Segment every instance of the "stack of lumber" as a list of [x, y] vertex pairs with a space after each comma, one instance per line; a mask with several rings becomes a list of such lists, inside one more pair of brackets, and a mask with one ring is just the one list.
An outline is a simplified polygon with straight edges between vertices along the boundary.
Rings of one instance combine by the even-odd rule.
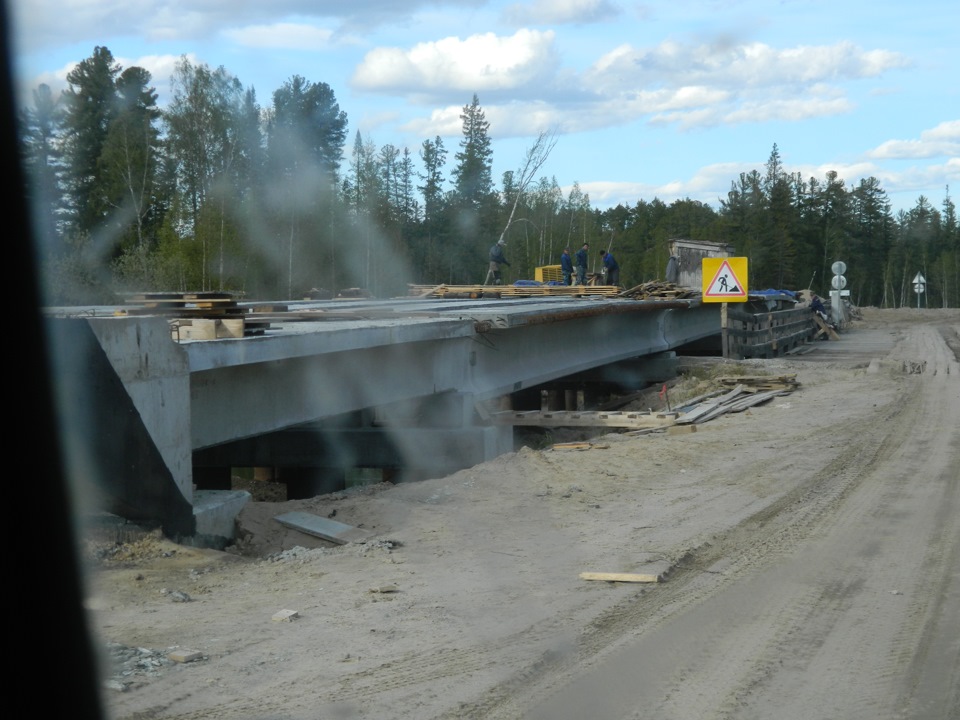
[[251, 321], [247, 310], [238, 306], [234, 294], [223, 292], [205, 292], [177, 293], [151, 292], [131, 294], [125, 297], [127, 306], [117, 314], [132, 316], [162, 316], [168, 318], [172, 338], [177, 341], [192, 340], [206, 340], [224, 338], [237, 338], [262, 332], [269, 325], [259, 321]]
[[683, 412], [674, 421], [678, 425], [703, 423], [725, 414], [739, 412], [768, 401], [775, 397], [789, 394], [800, 385], [793, 375], [789, 376], [762, 377], [719, 378], [720, 382], [727, 386], [734, 381], [738, 382], [727, 392], [718, 396], [708, 397], [694, 405], [689, 403], [682, 408]]
[[628, 297], [639, 300], [684, 299], [697, 297], [701, 294], [696, 291], [680, 287], [667, 281], [654, 280], [638, 285], [618, 294], [622, 297]]
[[125, 302], [132, 307], [125, 308], [124, 313], [128, 315], [173, 315], [179, 317], [217, 317], [242, 315], [245, 311], [238, 306], [233, 294], [224, 292], [165, 293], [161, 292], [137, 293], [126, 296]]
[[443, 284], [435, 286], [409, 285], [409, 294], [418, 297], [434, 297], [458, 299], [497, 298], [516, 298], [558, 296], [563, 297], [596, 296], [617, 297], [620, 292], [617, 286], [597, 285], [574, 285], [570, 286], [558, 285], [498, 285], [494, 286], [474, 285], [450, 285]]

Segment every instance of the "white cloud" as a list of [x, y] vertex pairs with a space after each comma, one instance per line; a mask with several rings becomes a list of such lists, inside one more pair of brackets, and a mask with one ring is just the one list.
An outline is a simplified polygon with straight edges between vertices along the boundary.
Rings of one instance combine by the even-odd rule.
[[623, 44], [600, 58], [585, 75], [590, 87], [614, 89], [629, 85], [644, 87], [653, 83], [671, 85], [707, 85], [740, 89], [811, 85], [818, 83], [877, 76], [890, 69], [904, 67], [909, 63], [902, 55], [886, 51], [864, 51], [850, 43], [840, 43], [830, 46], [801, 46], [779, 49], [760, 43], [734, 45], [718, 44], [685, 45], [674, 41], [666, 41], [651, 49], [638, 49]]
[[475, 7], [483, 0], [406, 0], [402, 4], [392, 0], [272, 0], [268, 2], [238, 2], [234, 0], [150, 0], [131, 2], [124, 0], [13, 0], [11, 10], [25, 51], [60, 43], [95, 41], [99, 38], [139, 34], [153, 40], [163, 40], [208, 37], [225, 28], [270, 23], [289, 18], [331, 20], [340, 28], [362, 28], [366, 30], [385, 21], [408, 18], [421, 8], [434, 6]]
[[427, 118], [417, 118], [406, 123], [400, 127], [403, 131], [419, 137], [432, 138], [438, 135], [442, 137], [455, 137], [461, 134], [462, 126], [462, 121], [459, 116], [462, 112], [462, 106], [450, 106], [433, 110]]
[[503, 16], [505, 21], [515, 26], [557, 24], [585, 24], [610, 20], [621, 14], [620, 8], [607, 0], [534, 0], [533, 2], [512, 4], [504, 9]]
[[919, 139], [899, 140], [889, 140], [867, 153], [868, 157], [880, 159], [901, 159], [910, 158], [914, 159], [940, 157], [944, 156], [956, 158], [960, 153], [960, 119], [944, 122], [929, 130], [922, 131]]
[[552, 32], [522, 30], [509, 37], [500, 37], [490, 33], [472, 36], [465, 39], [450, 37], [434, 42], [420, 43], [408, 50], [397, 48], [378, 48], [368, 53], [354, 73], [352, 81], [356, 87], [369, 90], [424, 93], [473, 92], [515, 90], [546, 82], [554, 75], [558, 63], [553, 46], [554, 36]]
[[[135, 66], [142, 67], [150, 72], [152, 77], [152, 84], [158, 95], [158, 104], [163, 107], [168, 102], [170, 95], [170, 80], [173, 75], [176, 64], [180, 61], [182, 56], [168, 55], [146, 55], [135, 59], [115, 58], [125, 68]], [[196, 65], [200, 63], [194, 54], [186, 54], [186, 59], [192, 64]]]
[[638, 49], [628, 45], [620, 45], [599, 58], [583, 75], [583, 86], [591, 89], [609, 105], [615, 105], [637, 117], [649, 114], [654, 124], [678, 124], [682, 129], [749, 122], [796, 121], [851, 112], [854, 106], [837, 83], [875, 76], [887, 70], [902, 67], [908, 63], [903, 56], [885, 51], [863, 51], [849, 42], [827, 46], [801, 46], [779, 49], [760, 43], [734, 45], [727, 43], [690, 45], [668, 40], [651, 49]]
[[257, 25], [224, 31], [224, 36], [245, 47], [313, 50], [328, 47], [334, 34], [332, 30], [301, 23], [278, 23], [270, 25]]

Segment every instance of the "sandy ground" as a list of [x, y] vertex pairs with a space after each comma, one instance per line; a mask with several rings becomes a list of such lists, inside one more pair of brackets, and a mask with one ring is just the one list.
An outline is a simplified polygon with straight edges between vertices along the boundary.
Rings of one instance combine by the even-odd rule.
[[[384, 484], [303, 501], [251, 503], [239, 519], [244, 541], [226, 553], [178, 546], [153, 536], [106, 547], [92, 544], [88, 615], [104, 654], [105, 702], [114, 718], [685, 718], [960, 718], [960, 311], [864, 311], [842, 339], [879, 337], [882, 354], [831, 359], [817, 351], [798, 358], [748, 362], [749, 373], [796, 373], [801, 388], [764, 405], [702, 424], [694, 434], [599, 435], [587, 451], [529, 447], [444, 478], [396, 486]], [[371, 531], [368, 543], [336, 546], [279, 526], [273, 516], [291, 510], [305, 510]], [[644, 585], [580, 580], [582, 571], [660, 574], [662, 582]], [[165, 659], [173, 650], [196, 651], [200, 658], [185, 664]], [[291, 623], [271, 619], [283, 609], [299, 613]]]

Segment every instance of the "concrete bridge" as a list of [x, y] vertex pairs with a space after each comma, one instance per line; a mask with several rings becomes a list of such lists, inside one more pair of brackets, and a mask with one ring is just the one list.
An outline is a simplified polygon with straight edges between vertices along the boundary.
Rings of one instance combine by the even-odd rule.
[[232, 537], [232, 520], [249, 496], [229, 491], [231, 467], [278, 467], [293, 497], [342, 489], [345, 470], [357, 467], [389, 468], [403, 479], [440, 475], [487, 460], [512, 449], [512, 428], [485, 422], [490, 407], [539, 407], [539, 388], [549, 383], [582, 390], [615, 384], [633, 389], [675, 375], [675, 348], [719, 334], [719, 307], [694, 300], [647, 301], [598, 297], [546, 297], [490, 300], [415, 299], [330, 301], [286, 303], [287, 312], [269, 317], [269, 327], [260, 335], [231, 339], [174, 341], [166, 316], [116, 316], [110, 307], [64, 310], [48, 320], [60, 400], [74, 478], [107, 509], [131, 520], [160, 524], [169, 536]]

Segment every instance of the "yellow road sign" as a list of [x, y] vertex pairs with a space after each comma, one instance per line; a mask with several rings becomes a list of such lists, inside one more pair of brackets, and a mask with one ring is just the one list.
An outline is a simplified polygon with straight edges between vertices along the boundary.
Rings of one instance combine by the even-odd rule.
[[702, 302], [745, 302], [748, 298], [748, 265], [746, 257], [729, 257], [725, 258], [702, 258]]

